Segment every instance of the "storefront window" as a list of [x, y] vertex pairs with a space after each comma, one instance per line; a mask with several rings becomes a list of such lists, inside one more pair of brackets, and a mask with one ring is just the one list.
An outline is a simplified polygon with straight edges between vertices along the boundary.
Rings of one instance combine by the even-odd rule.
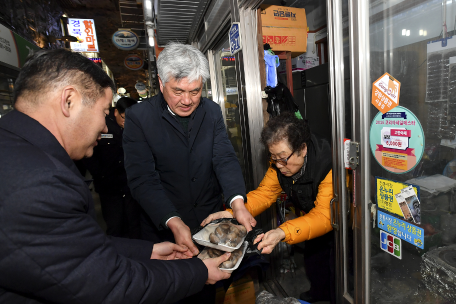
[[229, 40], [228, 40], [215, 52], [215, 57], [216, 65], [219, 69], [220, 80], [220, 89], [223, 96], [223, 103], [224, 109], [221, 110], [225, 112], [227, 134], [233, 146], [242, 168], [245, 177], [245, 170], [242, 140], [239, 107], [239, 100], [236, 73], [235, 57], [230, 54]]
[[13, 98], [14, 80], [11, 78], [7, 76], [0, 74], [0, 115], [2, 116], [7, 113], [13, 109]]
[[[455, 272], [456, 260], [456, 173], [456, 115], [456, 94], [456, 45], [454, 36], [456, 4], [452, 1], [406, 1], [398, 5], [394, 0], [370, 5], [370, 83], [374, 84], [370, 109], [371, 197], [378, 207], [374, 228], [371, 228], [371, 303], [454, 303], [456, 296]], [[379, 87], [384, 86], [387, 90], [377, 89], [376, 83]], [[400, 106], [389, 104], [391, 99]], [[389, 99], [381, 98], [388, 92]], [[407, 189], [407, 185], [413, 185], [413, 189]]]

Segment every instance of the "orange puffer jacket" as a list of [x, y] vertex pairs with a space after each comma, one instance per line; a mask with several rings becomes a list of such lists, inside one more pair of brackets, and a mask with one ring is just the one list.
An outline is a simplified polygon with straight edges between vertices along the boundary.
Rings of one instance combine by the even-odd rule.
[[[284, 242], [291, 244], [295, 244], [321, 236], [332, 230], [330, 222], [330, 201], [333, 197], [332, 169], [319, 185], [314, 207], [306, 214], [295, 219], [287, 221], [279, 227], [284, 231], [286, 236]], [[277, 175], [277, 171], [273, 168], [269, 167], [268, 171], [257, 189], [252, 191], [247, 194], [247, 202], [245, 205], [247, 209], [253, 216], [257, 216], [270, 207], [275, 202], [282, 191]], [[227, 210], [232, 213], [232, 210]]]

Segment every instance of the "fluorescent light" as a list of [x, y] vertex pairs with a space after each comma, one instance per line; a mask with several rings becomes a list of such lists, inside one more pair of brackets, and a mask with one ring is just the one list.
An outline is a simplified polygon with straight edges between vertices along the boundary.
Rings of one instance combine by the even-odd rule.
[[427, 31], [425, 29], [423, 35], [426, 36], [427, 36]]
[[151, 1], [152, 0], [144, 0], [145, 2], [144, 1], [145, 7], [148, 11], [149, 10], [152, 8]]
[[410, 30], [407, 30], [406, 32], [406, 36], [410, 36]]
[[419, 35], [422, 36], [424, 35], [424, 32], [421, 28], [419, 31]]
[[152, 48], [154, 45], [154, 38], [153, 37], [149, 37], [149, 44]]
[[406, 34], [406, 29], [402, 29], [402, 35], [405, 36]]

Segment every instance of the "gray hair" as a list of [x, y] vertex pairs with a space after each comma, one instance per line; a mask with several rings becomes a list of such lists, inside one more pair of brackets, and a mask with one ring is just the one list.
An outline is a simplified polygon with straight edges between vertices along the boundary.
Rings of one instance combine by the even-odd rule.
[[178, 81], [186, 77], [190, 83], [201, 78], [204, 84], [209, 77], [210, 77], [208, 61], [202, 52], [193, 46], [179, 43], [174, 43], [169, 43], [159, 55], [157, 61], [157, 65], [158, 73], [162, 82], [163, 86], [170, 80], [170, 77], [174, 78]]

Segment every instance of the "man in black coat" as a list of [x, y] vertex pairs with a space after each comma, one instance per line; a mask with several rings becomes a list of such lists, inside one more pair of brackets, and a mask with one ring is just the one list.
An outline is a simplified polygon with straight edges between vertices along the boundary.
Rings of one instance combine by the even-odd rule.
[[141, 231], [144, 239], [158, 241], [175, 239], [176, 243], [188, 247], [192, 254], [199, 253], [192, 241], [190, 229], [198, 227], [208, 215], [221, 210], [224, 202], [229, 206], [239, 204], [243, 205], [245, 200], [245, 186], [240, 165], [226, 131], [220, 106], [208, 99], [201, 97], [203, 85], [209, 76], [208, 62], [205, 56], [193, 46], [175, 43], [166, 46], [159, 56], [157, 62], [160, 86], [159, 94], [127, 110], [124, 135], [125, 166], [131, 192], [145, 211], [142, 220]]
[[[111, 102], [114, 85], [105, 72], [81, 54], [59, 49], [37, 52], [26, 62], [15, 84], [15, 110], [0, 118], [0, 158], [2, 162], [0, 179], [0, 303], [172, 303], [201, 290], [205, 284], [230, 277], [218, 269], [220, 262], [226, 260], [229, 255], [223, 255], [221, 259], [200, 260], [196, 258], [176, 260], [185, 257], [186, 248], [168, 242], [156, 244], [145, 241], [107, 237], [96, 222], [91, 194], [85, 181], [78, 171], [72, 160], [91, 156], [98, 139], [107, 131], [105, 121]], [[173, 259], [173, 261], [159, 261], [155, 259]]]
[[124, 166], [124, 153], [122, 143], [123, 130], [125, 119], [126, 109], [138, 102], [130, 97], [123, 97], [116, 101], [115, 108], [111, 108], [109, 113], [106, 117], [106, 123], [108, 130], [107, 134], [102, 134], [97, 146], [92, 150], [94, 151], [92, 157], [84, 159], [84, 164], [91, 174], [94, 180], [95, 191], [99, 194], [103, 218], [106, 223], [106, 234], [114, 236], [140, 239], [140, 223], [139, 218], [141, 210], [140, 206], [132, 197], [127, 182], [127, 178]]

